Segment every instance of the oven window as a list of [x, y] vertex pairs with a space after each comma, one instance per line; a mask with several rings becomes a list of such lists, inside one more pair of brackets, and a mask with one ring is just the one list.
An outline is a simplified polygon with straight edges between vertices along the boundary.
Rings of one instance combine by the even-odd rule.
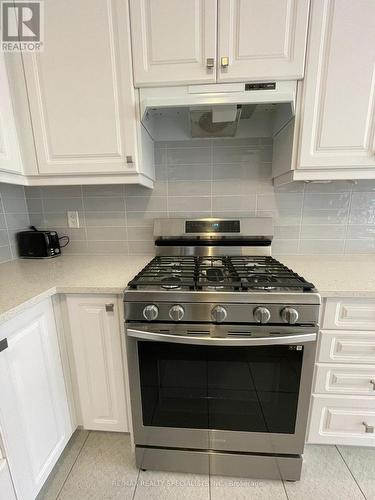
[[148, 342], [138, 342], [143, 424], [147, 426], [208, 429], [294, 434], [303, 354], [303, 347], [283, 345], [277, 346], [233, 347], [201, 346]]

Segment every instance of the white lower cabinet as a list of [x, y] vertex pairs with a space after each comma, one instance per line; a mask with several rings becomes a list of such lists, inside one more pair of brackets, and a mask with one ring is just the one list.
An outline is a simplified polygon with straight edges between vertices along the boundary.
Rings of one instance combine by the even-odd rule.
[[9, 500], [16, 500], [16, 498], [13, 486], [8, 467], [6, 459], [0, 459], [0, 499]]
[[[319, 338], [309, 424], [308, 443], [341, 444], [346, 445], [369, 446], [375, 446], [375, 331], [363, 329], [372, 326], [373, 312], [371, 312], [370, 301], [365, 299], [337, 298], [326, 299], [322, 324], [331, 329], [324, 329], [319, 332]], [[354, 328], [347, 331], [348, 326]]]
[[124, 375], [122, 356], [118, 305], [116, 296], [71, 295], [66, 298], [67, 303], [78, 388], [79, 403], [81, 409], [82, 423], [85, 429], [128, 432], [128, 426], [125, 395]]
[[313, 395], [312, 402], [312, 409], [310, 419], [310, 430], [308, 442], [313, 443], [338, 444], [346, 445], [375, 446], [375, 397], [368, 397]]
[[[36, 305], [0, 326], [0, 340], [3, 340], [3, 349], [0, 353], [0, 427], [5, 452], [18, 500], [33, 500], [39, 491], [71, 436], [73, 431], [69, 411], [52, 303], [49, 299]], [[7, 347], [3, 339], [7, 339]]]

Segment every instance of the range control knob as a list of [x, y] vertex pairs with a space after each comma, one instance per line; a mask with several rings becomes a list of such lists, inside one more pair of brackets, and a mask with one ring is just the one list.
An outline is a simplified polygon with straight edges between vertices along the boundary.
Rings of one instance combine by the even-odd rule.
[[281, 310], [281, 317], [284, 322], [290, 324], [295, 324], [298, 320], [299, 315], [298, 314], [297, 310], [291, 307], [286, 307]]
[[227, 313], [226, 309], [222, 306], [218, 305], [213, 308], [211, 312], [211, 317], [214, 322], [219, 323], [224, 322], [227, 317]]
[[157, 306], [153, 304], [152, 304], [145, 306], [143, 310], [143, 314], [144, 318], [148, 321], [152, 321], [157, 319], [159, 312], [159, 310]]
[[180, 305], [176, 304], [171, 307], [169, 311], [169, 317], [174, 321], [181, 321], [184, 316], [185, 310], [184, 312], [184, 308]]
[[270, 319], [271, 315], [269, 310], [265, 307], [258, 307], [254, 309], [253, 314], [255, 321], [262, 324], [268, 323]]

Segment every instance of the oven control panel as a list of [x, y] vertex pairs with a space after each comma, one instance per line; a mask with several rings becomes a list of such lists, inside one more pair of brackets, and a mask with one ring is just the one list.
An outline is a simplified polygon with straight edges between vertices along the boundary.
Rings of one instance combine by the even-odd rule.
[[299, 305], [293, 306], [286, 304], [268, 304], [222, 303], [189, 303], [155, 302], [146, 303], [142, 302], [125, 302], [125, 321], [170, 322], [231, 323], [282, 325], [310, 325], [318, 323], [319, 306], [314, 305]]

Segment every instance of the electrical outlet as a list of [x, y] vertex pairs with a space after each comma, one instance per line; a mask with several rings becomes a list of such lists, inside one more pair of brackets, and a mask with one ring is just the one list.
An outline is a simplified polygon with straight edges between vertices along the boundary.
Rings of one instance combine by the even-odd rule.
[[78, 228], [80, 227], [79, 220], [79, 216], [77, 211], [67, 211], [67, 215], [68, 227], [73, 228]]

